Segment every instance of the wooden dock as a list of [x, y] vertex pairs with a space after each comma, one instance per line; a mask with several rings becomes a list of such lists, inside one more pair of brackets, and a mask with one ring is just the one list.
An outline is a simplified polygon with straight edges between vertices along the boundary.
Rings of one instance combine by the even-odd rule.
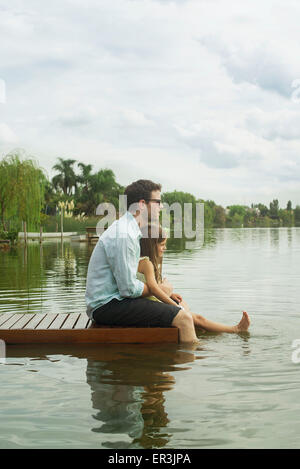
[[98, 241], [99, 237], [99, 235], [97, 233], [96, 227], [86, 227], [86, 239], [88, 243], [96, 243]]
[[23, 344], [46, 343], [66, 344], [95, 343], [178, 343], [179, 336], [177, 327], [169, 327], [165, 328], [157, 327], [126, 327], [112, 326], [114, 327], [96, 325], [87, 317], [86, 313], [75, 313], [67, 314], [63, 313], [53, 314], [44, 314], [40, 313], [34, 314], [2, 314], [0, 316], [0, 339], [4, 340], [7, 344]]

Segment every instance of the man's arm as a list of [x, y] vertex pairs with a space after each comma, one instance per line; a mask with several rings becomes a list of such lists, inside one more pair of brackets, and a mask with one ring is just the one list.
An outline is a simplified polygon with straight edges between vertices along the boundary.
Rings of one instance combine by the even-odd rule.
[[144, 297], [150, 296], [151, 294], [150, 290], [147, 284], [145, 282], [144, 284], [144, 288], [143, 292], [141, 296]]

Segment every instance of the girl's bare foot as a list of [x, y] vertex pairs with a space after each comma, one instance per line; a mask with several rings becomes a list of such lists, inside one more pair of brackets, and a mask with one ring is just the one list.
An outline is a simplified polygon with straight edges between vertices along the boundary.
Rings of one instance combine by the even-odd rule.
[[247, 312], [244, 311], [243, 314], [243, 316], [241, 320], [237, 326], [235, 326], [236, 330], [237, 333], [247, 331], [250, 325], [250, 319]]

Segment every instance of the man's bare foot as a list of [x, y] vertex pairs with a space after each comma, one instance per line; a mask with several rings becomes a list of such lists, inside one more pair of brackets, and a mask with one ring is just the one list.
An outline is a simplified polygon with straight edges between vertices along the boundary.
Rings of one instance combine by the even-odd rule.
[[193, 339], [195, 340], [187, 341], [180, 341], [180, 344], [189, 345], [193, 346], [200, 345], [200, 340], [198, 339]]
[[243, 316], [241, 320], [237, 326], [235, 326], [236, 330], [237, 333], [247, 331], [250, 325], [250, 319], [247, 312], [244, 311], [243, 314]]

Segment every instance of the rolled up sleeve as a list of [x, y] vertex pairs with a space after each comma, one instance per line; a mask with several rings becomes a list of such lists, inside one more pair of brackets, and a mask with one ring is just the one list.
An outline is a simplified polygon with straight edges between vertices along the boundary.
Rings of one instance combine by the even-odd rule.
[[105, 246], [107, 258], [116, 281], [120, 295], [124, 297], [136, 298], [142, 296], [144, 288], [144, 283], [137, 279], [138, 258], [135, 243], [136, 241], [129, 237], [115, 239], [114, 246]]

